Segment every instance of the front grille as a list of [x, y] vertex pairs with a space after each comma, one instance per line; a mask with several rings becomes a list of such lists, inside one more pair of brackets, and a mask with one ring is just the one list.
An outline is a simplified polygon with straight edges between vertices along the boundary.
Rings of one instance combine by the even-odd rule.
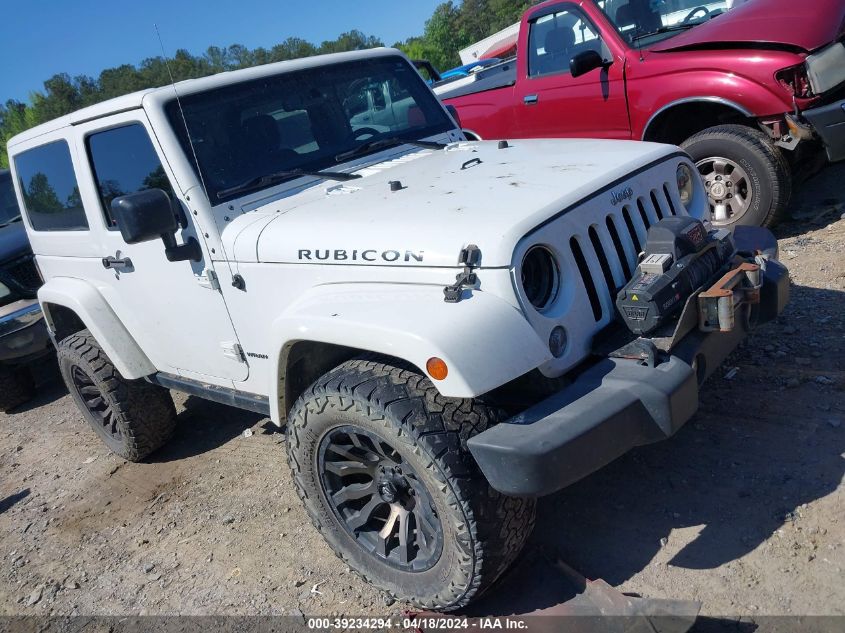
[[670, 194], [670, 187], [667, 182], [661, 189], [654, 189], [647, 195], [608, 213], [589, 228], [585, 239], [571, 237], [570, 248], [586, 291], [596, 323], [612, 316], [612, 309], [617, 293], [627, 282], [638, 263], [639, 255], [646, 243], [648, 229], [660, 220], [677, 214], [676, 203]]
[[0, 271], [0, 275], [5, 283], [11, 290], [15, 291], [24, 298], [33, 298], [39, 288], [43, 283], [35, 263], [34, 255], [29, 255], [13, 261], [3, 266]]

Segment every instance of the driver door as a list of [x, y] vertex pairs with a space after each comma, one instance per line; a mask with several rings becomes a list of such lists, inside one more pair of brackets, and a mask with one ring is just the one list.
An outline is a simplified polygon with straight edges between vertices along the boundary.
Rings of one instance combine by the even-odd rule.
[[183, 227], [177, 234], [177, 241], [183, 243], [193, 236], [202, 245], [203, 262], [169, 262], [165, 256], [163, 243], [159, 240], [131, 245], [125, 243], [111, 215], [110, 202], [115, 197], [150, 188], [162, 188], [184, 211], [188, 209], [180, 195], [143, 111], [136, 110], [77, 126], [76, 149], [85, 156], [78, 162], [89, 172], [80, 178], [81, 194], [91, 222], [92, 238], [98, 241], [100, 256], [129, 260], [132, 264], [111, 268], [97, 266], [94, 281], [114, 311], [159, 370], [228, 387], [248, 377], [248, 366], [239, 350], [238, 340], [222, 295], [207, 274], [214, 269], [202, 236], [193, 225], [193, 214], [185, 211]]
[[[514, 117], [517, 136], [531, 138], [576, 137], [624, 139], [631, 138], [624, 78], [624, 56], [615, 57], [603, 39], [599, 30], [577, 5], [566, 3], [552, 6], [529, 22], [528, 53], [521, 62], [519, 71], [523, 77], [515, 85]], [[575, 79], [570, 72], [571, 57], [588, 50], [596, 50], [608, 64], [605, 68], [592, 70]]]

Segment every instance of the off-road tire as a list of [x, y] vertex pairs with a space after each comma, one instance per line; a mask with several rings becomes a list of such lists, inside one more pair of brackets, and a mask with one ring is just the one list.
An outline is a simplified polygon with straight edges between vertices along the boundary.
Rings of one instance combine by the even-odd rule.
[[30, 401], [35, 396], [35, 383], [31, 371], [26, 367], [19, 367], [0, 365], [0, 411], [7, 412]]
[[786, 218], [792, 190], [792, 178], [790, 166], [783, 153], [766, 134], [754, 128], [742, 125], [730, 124], [708, 128], [688, 138], [680, 145], [692, 158], [695, 163], [710, 157], [724, 157], [740, 165], [747, 173], [754, 186], [755, 195], [750, 208], [733, 224], [772, 227]]
[[[176, 424], [176, 412], [172, 398], [168, 390], [141, 380], [127, 380], [122, 377], [88, 330], [83, 330], [61, 341], [58, 347], [59, 368], [65, 383], [80, 411], [96, 433], [113, 452], [128, 461], [137, 462], [148, 456], [168, 441], [174, 432]], [[109, 433], [104, 422], [106, 418], [93, 412], [76, 385], [73, 373], [75, 369], [80, 371], [88, 378], [99, 393], [89, 395], [89, 400], [98, 396], [103, 400], [98, 407], [111, 416], [109, 426], [114, 426], [118, 434]]]
[[[396, 366], [372, 357], [348, 361], [319, 379], [295, 402], [287, 421], [287, 454], [297, 491], [312, 521], [338, 556], [365, 580], [399, 600], [424, 608], [445, 611], [461, 608], [491, 586], [518, 556], [534, 525], [536, 502], [531, 499], [507, 497], [491, 489], [465, 445], [468, 439], [501, 420], [502, 412], [477, 400], [447, 398], [440, 395], [430, 380], [411, 366]], [[442, 530], [442, 553], [432, 568], [423, 572], [398, 571], [360, 546], [337, 517], [328, 502], [317, 468], [317, 452], [322, 438], [337, 427], [354, 425], [385, 438], [421, 475], [433, 501]]]

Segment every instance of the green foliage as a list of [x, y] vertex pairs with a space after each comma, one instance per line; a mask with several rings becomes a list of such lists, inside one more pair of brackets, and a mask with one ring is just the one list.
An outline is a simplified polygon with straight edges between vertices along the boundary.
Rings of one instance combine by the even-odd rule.
[[444, 70], [462, 65], [458, 51], [519, 21], [523, 13], [533, 2], [529, 0], [464, 0], [459, 4], [451, 0], [439, 5], [426, 23], [423, 36], [412, 38], [396, 45], [413, 59], [426, 59], [439, 69]]
[[[85, 76], [72, 77], [62, 72], [44, 82], [44, 90], [30, 94], [29, 104], [12, 99], [0, 105], [0, 168], [9, 167], [5, 144], [11, 137], [31, 127], [99, 102], [136, 91], [170, 84], [170, 75], [162, 56], [144, 60], [136, 66], [127, 64], [103, 70], [97, 78]], [[439, 5], [426, 23], [423, 35], [395, 44], [413, 59], [426, 59], [442, 70], [460, 65], [459, 50], [518, 21], [523, 12], [532, 2], [528, 0], [464, 0], [460, 4], [451, 0]], [[355, 30], [342, 34], [335, 40], [324, 41], [318, 46], [299, 38], [292, 37], [268, 50], [261, 47], [252, 50], [238, 43], [226, 47], [210, 46], [203, 54], [196, 56], [183, 49], [178, 50], [169, 62], [175, 81], [205, 76], [225, 71], [321, 54], [366, 49], [384, 45], [378, 38]]]

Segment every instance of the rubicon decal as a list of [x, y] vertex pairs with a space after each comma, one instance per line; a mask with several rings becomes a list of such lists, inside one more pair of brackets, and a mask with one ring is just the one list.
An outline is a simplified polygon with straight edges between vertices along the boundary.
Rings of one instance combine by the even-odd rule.
[[381, 251], [374, 249], [353, 250], [339, 249], [332, 250], [328, 249], [299, 249], [297, 258], [301, 261], [318, 261], [351, 262], [361, 261], [366, 262], [406, 263], [415, 262], [424, 262], [424, 251], [398, 250], [391, 250]]

